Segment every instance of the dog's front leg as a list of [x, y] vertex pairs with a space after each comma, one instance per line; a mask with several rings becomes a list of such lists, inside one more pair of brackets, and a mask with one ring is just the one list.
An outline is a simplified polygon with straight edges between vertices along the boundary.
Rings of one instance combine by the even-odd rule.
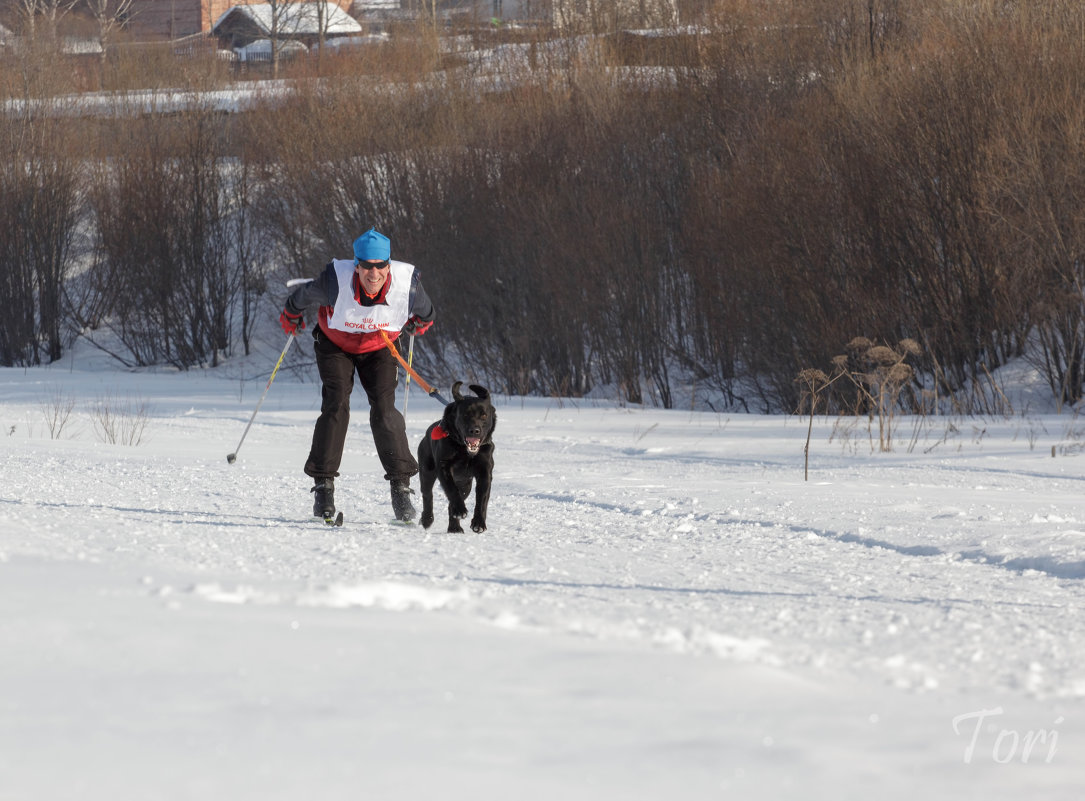
[[461, 519], [467, 517], [468, 512], [463, 497], [458, 489], [453, 472], [454, 460], [447, 460], [438, 465], [438, 480], [448, 500], [448, 507], [450, 522], [454, 519]]
[[476, 487], [474, 512], [471, 522], [471, 529], [478, 534], [486, 530], [487, 511], [492, 481], [493, 463], [492, 446], [483, 453], [480, 453], [473, 466]]
[[431, 526], [434, 520], [433, 503], [433, 486], [437, 478], [435, 470], [429, 469], [423, 465], [420, 475], [419, 481], [423, 505], [422, 513], [419, 521], [422, 526], [427, 529]]

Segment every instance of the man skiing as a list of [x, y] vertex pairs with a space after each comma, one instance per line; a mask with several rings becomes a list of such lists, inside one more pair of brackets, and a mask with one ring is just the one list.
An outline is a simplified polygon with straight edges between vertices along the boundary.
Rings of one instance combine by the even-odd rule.
[[314, 515], [335, 524], [334, 478], [338, 477], [348, 425], [350, 397], [356, 372], [370, 403], [370, 426], [378, 455], [390, 485], [392, 506], [397, 521], [412, 521], [417, 513], [410, 500], [409, 478], [418, 472], [418, 465], [407, 442], [404, 418], [396, 408], [397, 362], [379, 333], [384, 330], [392, 340], [401, 332], [422, 335], [431, 327], [435, 310], [420, 281], [419, 272], [410, 264], [390, 259], [390, 239], [372, 228], [353, 242], [354, 260], [333, 259], [314, 281], [304, 284], [288, 296], [279, 320], [285, 333], [294, 334], [305, 327], [305, 315], [317, 309], [317, 323], [313, 331], [315, 357], [322, 384], [322, 402], [304, 472], [314, 479]]

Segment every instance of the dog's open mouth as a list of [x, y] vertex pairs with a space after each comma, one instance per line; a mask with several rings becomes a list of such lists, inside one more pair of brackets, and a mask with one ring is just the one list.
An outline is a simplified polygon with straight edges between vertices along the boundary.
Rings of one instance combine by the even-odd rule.
[[467, 437], [465, 441], [468, 452], [472, 454], [477, 454], [481, 446], [482, 442], [480, 438], [472, 437]]

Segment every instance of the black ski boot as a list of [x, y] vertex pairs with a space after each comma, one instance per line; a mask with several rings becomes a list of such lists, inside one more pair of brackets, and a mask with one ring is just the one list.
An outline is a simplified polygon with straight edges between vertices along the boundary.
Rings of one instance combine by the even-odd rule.
[[318, 479], [311, 491], [314, 495], [313, 515], [318, 517], [322, 517], [327, 521], [335, 518], [334, 490], [334, 480], [330, 477]]
[[395, 479], [390, 482], [392, 506], [396, 519], [402, 522], [411, 522], [416, 516], [416, 511], [410, 500], [411, 490], [407, 480]]

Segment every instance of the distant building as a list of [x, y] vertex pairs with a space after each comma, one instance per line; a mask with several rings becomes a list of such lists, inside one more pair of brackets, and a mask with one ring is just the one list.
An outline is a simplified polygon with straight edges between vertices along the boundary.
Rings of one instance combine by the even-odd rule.
[[[70, 56], [99, 56], [104, 52], [101, 42], [98, 38], [78, 35], [58, 35], [56, 45], [59, 52]], [[0, 24], [0, 52], [19, 52], [27, 41], [22, 37]]]
[[[476, 23], [526, 23], [549, 26], [565, 31], [584, 30], [599, 32], [674, 26], [678, 20], [677, 0], [436, 0], [436, 14], [443, 19], [468, 19]], [[127, 19], [128, 30], [138, 38], [178, 39], [198, 34], [209, 34], [221, 18], [232, 8], [268, 4], [239, 0], [133, 0]], [[373, 23], [433, 14], [433, 0], [318, 0], [331, 8], [348, 11], [352, 18]], [[316, 6], [315, 1], [282, 5]]]
[[403, 8], [407, 8], [412, 0], [368, 0], [352, 0], [348, 7], [350, 14], [356, 18], [360, 18], [366, 14], [396, 12]]
[[[126, 24], [130, 32], [140, 38], [178, 39], [196, 34], [209, 34], [217, 21], [232, 7], [253, 4], [242, 0], [133, 0]], [[349, 8], [351, 0], [326, 0], [328, 6], [334, 8]]]
[[256, 42], [274, 37], [279, 40], [289, 40], [310, 46], [322, 38], [328, 39], [362, 33], [362, 29], [358, 22], [336, 5], [329, 3], [320, 8], [316, 2], [286, 3], [274, 7], [268, 3], [259, 3], [247, 5], [236, 5], [227, 10], [213, 25], [211, 33], [230, 49], [243, 48]]
[[[678, 19], [677, 0], [435, 0], [437, 16], [447, 20], [468, 20], [477, 24], [492, 24], [496, 26], [511, 24], [545, 26], [564, 31], [589, 31], [597, 33], [608, 33], [626, 29], [666, 28], [676, 26]], [[403, 13], [416, 16], [434, 13], [432, 0], [400, 0]], [[360, 19], [379, 12], [380, 6], [388, 0], [355, 0], [350, 13]]]
[[677, 0], [551, 0], [550, 22], [556, 29], [570, 31], [590, 31], [596, 33], [610, 33], [624, 30], [654, 28], [668, 28], [676, 26], [678, 21]]

